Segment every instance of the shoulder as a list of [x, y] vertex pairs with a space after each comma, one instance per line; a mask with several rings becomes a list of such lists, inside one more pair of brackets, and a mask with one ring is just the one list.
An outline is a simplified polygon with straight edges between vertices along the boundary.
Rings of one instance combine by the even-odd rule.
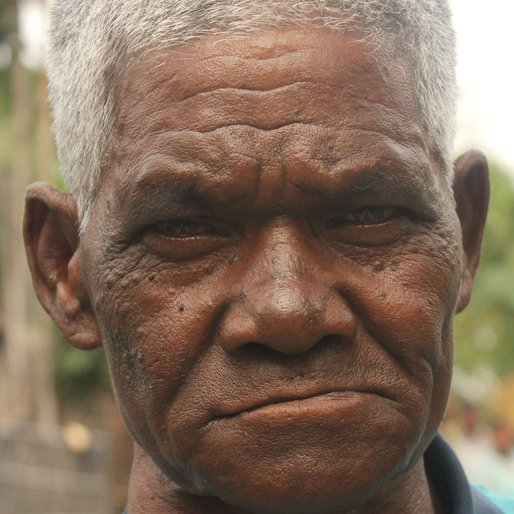
[[437, 435], [429, 446], [424, 455], [425, 466], [429, 480], [444, 506], [446, 512], [454, 514], [503, 514], [514, 514], [514, 511], [500, 510], [504, 507], [499, 506], [489, 495], [470, 485], [459, 460], [449, 445], [441, 436]]

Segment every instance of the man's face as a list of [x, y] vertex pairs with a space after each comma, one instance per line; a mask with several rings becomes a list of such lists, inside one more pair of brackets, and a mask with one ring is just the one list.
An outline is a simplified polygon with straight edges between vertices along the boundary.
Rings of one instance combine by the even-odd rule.
[[337, 508], [364, 499], [415, 463], [438, 427], [449, 387], [451, 362], [451, 322], [461, 281], [461, 255], [459, 226], [451, 196], [432, 147], [424, 133], [407, 59], [378, 51], [371, 57], [367, 46], [339, 33], [316, 30], [258, 33], [243, 39], [202, 39], [175, 49], [153, 52], [121, 77], [118, 101], [118, 119], [111, 162], [102, 179], [92, 218], [80, 245], [84, 271], [110, 363], [118, 401], [133, 435], [166, 475], [190, 491], [212, 495], [258, 511], [313, 512], [322, 504]]

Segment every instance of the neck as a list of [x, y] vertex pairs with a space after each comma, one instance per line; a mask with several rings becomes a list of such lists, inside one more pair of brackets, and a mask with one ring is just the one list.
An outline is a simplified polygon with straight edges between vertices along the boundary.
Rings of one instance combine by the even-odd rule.
[[128, 498], [128, 510], [129, 514], [245, 514], [252, 514], [248, 511], [228, 505], [216, 498], [196, 495], [189, 493], [177, 485], [163, 474], [144, 450], [135, 443], [133, 463], [130, 476]]
[[[175, 484], [171, 480], [164, 476], [148, 455], [136, 444], [134, 448], [134, 459], [129, 482], [128, 509], [128, 514], [206, 514], [256, 514], [251, 511], [229, 505], [214, 497], [201, 496], [189, 493]], [[399, 512], [403, 514], [416, 514], [420, 512], [428, 514], [437, 514], [442, 512], [435, 493], [430, 487], [425, 472], [422, 458], [413, 468], [396, 478], [390, 485], [375, 496], [371, 502], [359, 509], [343, 512], [336, 514], [395, 514]]]

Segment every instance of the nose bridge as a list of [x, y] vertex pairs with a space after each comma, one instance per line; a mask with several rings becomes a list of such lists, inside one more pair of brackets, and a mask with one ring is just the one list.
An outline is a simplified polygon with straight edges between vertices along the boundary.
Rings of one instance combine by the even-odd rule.
[[319, 335], [319, 331], [323, 323], [323, 313], [327, 298], [327, 287], [318, 275], [319, 270], [312, 261], [309, 250], [293, 227], [280, 226], [274, 230], [261, 240], [257, 258], [248, 284], [243, 307], [249, 317], [253, 319], [257, 327], [257, 335], [260, 343], [270, 345], [288, 353], [296, 349], [314, 344]]
[[256, 269], [259, 274], [255, 281], [271, 279], [278, 281], [290, 282], [294, 283], [306, 278], [309, 273], [309, 268], [308, 264], [309, 256], [306, 246], [301, 240], [296, 230], [291, 227], [279, 227], [267, 236], [260, 240], [257, 255]]
[[272, 303], [281, 310], [291, 307], [301, 301], [314, 277], [320, 271], [319, 265], [313, 258], [313, 252], [306, 240], [305, 231], [295, 223], [283, 220], [277, 220], [266, 229], [255, 242], [253, 252], [253, 257], [248, 264], [246, 275], [244, 281], [249, 300], [252, 295], [268, 300], [266, 304]]
[[227, 348], [234, 349], [248, 343], [258, 343], [283, 353], [292, 354], [305, 351], [315, 344], [326, 335], [348, 335], [353, 329], [348, 329], [349, 312], [344, 302], [331, 287], [326, 275], [319, 266], [315, 253], [296, 231], [290, 227], [280, 227], [267, 234], [256, 243], [254, 258], [249, 263], [242, 283], [244, 294], [240, 294], [237, 299], [229, 308], [223, 324], [223, 338]]

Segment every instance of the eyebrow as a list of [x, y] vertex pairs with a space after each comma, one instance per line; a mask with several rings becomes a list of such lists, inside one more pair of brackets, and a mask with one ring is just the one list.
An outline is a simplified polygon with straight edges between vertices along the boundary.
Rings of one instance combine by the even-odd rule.
[[[151, 158], [146, 162], [140, 163], [141, 167], [135, 174], [132, 179], [124, 183], [120, 189], [121, 205], [122, 209], [130, 216], [132, 210], [144, 202], [149, 211], [159, 212], [166, 208], [166, 212], [201, 209], [205, 212], [219, 210], [225, 202], [220, 201], [219, 190], [208, 184], [207, 177], [219, 176], [223, 171], [207, 165], [201, 159], [185, 162], [173, 162], [173, 156], [159, 155]], [[249, 192], [239, 190], [236, 196], [240, 198]], [[225, 169], [227, 176], [231, 174], [230, 169]]]
[[162, 211], [165, 207], [168, 211], [174, 208], [183, 208], [189, 206], [201, 205], [205, 209], [209, 209], [213, 207], [213, 203], [207, 194], [201, 191], [198, 177], [189, 177], [179, 181], [173, 176], [168, 175], [164, 177], [150, 178], [150, 174], [142, 181], [137, 182], [137, 188], [131, 188], [131, 192], [124, 198], [123, 203], [128, 215], [132, 212], [133, 207], [143, 202], [150, 213]]
[[[318, 198], [320, 203], [327, 206], [349, 202], [370, 201], [389, 201], [406, 208], [414, 207], [428, 217], [434, 217], [438, 202], [436, 179], [430, 179], [432, 171], [419, 162], [416, 167], [405, 162], [388, 159], [386, 163], [370, 164], [354, 167], [342, 167], [327, 177], [333, 183], [328, 186], [319, 187], [320, 180], [314, 175], [307, 183], [293, 183], [297, 190]], [[167, 163], [162, 166], [155, 163], [140, 172], [136, 180], [128, 185], [123, 194], [122, 206], [129, 220], [137, 216], [141, 210], [137, 208], [144, 202], [146, 215], [154, 216], [164, 212], [169, 215], [192, 215], [197, 211], [214, 213], [241, 206], [246, 206], [254, 196], [254, 191], [231, 191], [223, 197], [215, 190], [209, 187], [203, 177], [206, 170], [205, 166], [194, 166], [192, 172], [185, 171]]]
[[414, 165], [404, 162], [389, 160], [387, 164], [381, 163], [349, 169], [342, 169], [335, 172], [332, 177], [333, 181], [331, 187], [318, 187], [316, 180], [311, 180], [308, 184], [300, 183], [295, 184], [298, 189], [312, 195], [318, 196], [320, 200], [327, 203], [368, 201], [371, 199], [375, 201], [394, 202], [397, 206], [410, 207], [414, 206], [429, 217], [435, 215], [439, 201], [440, 192], [437, 180], [433, 175], [435, 171], [421, 163]]
[[366, 195], [374, 192], [374, 194], [385, 191], [392, 191], [396, 194], [409, 194], [422, 197], [427, 193], [426, 182], [422, 178], [419, 172], [407, 173], [401, 171], [400, 167], [395, 167], [393, 171], [387, 167], [381, 166], [368, 171], [359, 173], [346, 190], [349, 195]]

